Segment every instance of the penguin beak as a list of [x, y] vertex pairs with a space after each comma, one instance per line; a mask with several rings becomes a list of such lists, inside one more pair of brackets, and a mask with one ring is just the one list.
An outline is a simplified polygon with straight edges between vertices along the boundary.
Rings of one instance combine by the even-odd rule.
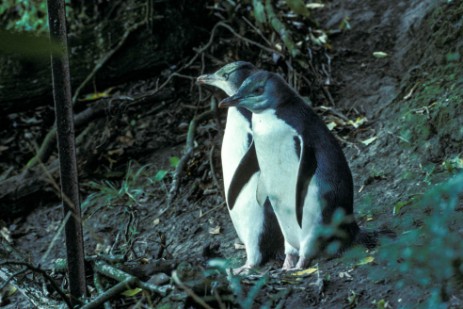
[[218, 108], [226, 108], [236, 106], [240, 103], [241, 99], [241, 97], [239, 96], [233, 96], [226, 98], [221, 101], [218, 106], [220, 107]]
[[201, 76], [197, 77], [196, 82], [197, 85], [209, 84], [211, 79], [210, 76], [211, 75], [205, 74], [203, 75], [199, 75]]

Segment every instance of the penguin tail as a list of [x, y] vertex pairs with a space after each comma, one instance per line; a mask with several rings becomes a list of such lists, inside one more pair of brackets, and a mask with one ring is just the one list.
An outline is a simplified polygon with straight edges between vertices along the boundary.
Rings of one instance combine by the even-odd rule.
[[357, 244], [362, 245], [369, 249], [372, 249], [376, 247], [379, 243], [380, 238], [386, 237], [392, 239], [396, 238], [396, 233], [390, 229], [388, 228], [382, 228], [375, 230], [367, 229], [363, 229], [361, 228], [358, 232], [354, 239], [354, 244]]

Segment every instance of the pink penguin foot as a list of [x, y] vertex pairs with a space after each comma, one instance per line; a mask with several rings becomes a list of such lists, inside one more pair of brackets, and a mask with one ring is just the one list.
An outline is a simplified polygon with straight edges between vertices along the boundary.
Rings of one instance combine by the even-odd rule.
[[232, 269], [233, 275], [246, 275], [250, 273], [251, 269], [255, 266], [246, 264], [238, 268]]
[[295, 255], [290, 254], [286, 254], [286, 255], [282, 268], [282, 270], [290, 270], [294, 268], [296, 264], [298, 257]]

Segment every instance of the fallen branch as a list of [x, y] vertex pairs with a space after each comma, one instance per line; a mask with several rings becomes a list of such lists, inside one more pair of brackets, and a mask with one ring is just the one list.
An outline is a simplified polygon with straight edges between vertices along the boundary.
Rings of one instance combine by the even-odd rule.
[[[153, 284], [147, 283], [140, 280], [136, 277], [129, 274], [123, 271], [105, 263], [101, 261], [95, 261], [94, 266], [94, 272], [101, 274], [105, 276], [113, 279], [120, 282], [119, 283], [102, 293], [85, 305], [80, 308], [85, 309], [90, 309], [97, 308], [109, 300], [117, 296], [122, 292], [133, 287], [137, 287], [160, 295], [165, 296], [171, 287], [167, 286], [160, 287]], [[102, 289], [100, 284], [97, 283], [99, 287], [98, 290]]]

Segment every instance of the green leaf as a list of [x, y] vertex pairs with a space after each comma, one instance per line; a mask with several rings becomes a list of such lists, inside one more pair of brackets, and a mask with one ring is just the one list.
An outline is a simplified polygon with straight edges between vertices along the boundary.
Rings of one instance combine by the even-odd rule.
[[379, 59], [385, 58], [389, 56], [388, 55], [386, 52], [379, 51], [375, 51], [374, 53], [373, 51], [373, 56]]
[[448, 53], [446, 56], [447, 63], [448, 62], [458, 62], [461, 58], [460, 53], [456, 52], [454, 53]]
[[266, 22], [266, 16], [264, 6], [261, 0], [253, 0], [254, 14], [254, 16], [257, 22], [261, 24], [265, 24]]
[[357, 266], [365, 265], [373, 262], [376, 259], [372, 256], [368, 256], [364, 258], [359, 261], [356, 265]]
[[177, 156], [173, 156], [169, 158], [170, 165], [175, 168], [178, 166], [180, 160]]
[[128, 297], [132, 297], [138, 294], [142, 291], [144, 291], [140, 288], [136, 288], [128, 290], [127, 290], [121, 293], [124, 296]]
[[401, 209], [406, 206], [411, 205], [413, 201], [412, 199], [405, 201], [401, 201], [395, 204], [393, 208], [393, 214], [394, 216], [399, 214]]
[[162, 181], [164, 178], [168, 173], [168, 171], [164, 170], [159, 170], [154, 177], [154, 180], [157, 181]]

